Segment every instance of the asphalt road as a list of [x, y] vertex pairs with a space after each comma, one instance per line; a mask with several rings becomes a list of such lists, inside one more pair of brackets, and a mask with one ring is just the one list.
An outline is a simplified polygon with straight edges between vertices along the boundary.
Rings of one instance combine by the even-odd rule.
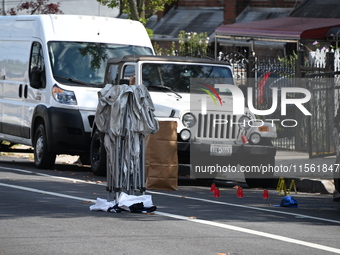
[[216, 198], [210, 191], [210, 183], [181, 181], [177, 191], [149, 190], [147, 194], [152, 195], [152, 199], [157, 208], [154, 214], [136, 214], [128, 212], [116, 213], [88, 210], [97, 198], [106, 198], [105, 178], [93, 176], [89, 168], [66, 164], [59, 164], [52, 170], [37, 170], [29, 159], [15, 159], [0, 157], [0, 255], [25, 254], [134, 254], [142, 255], [165, 254], [169, 255], [194, 254], [210, 255], [221, 254], [340, 254], [340, 203], [332, 202], [332, 195], [305, 193], [291, 194], [299, 203], [298, 208], [276, 207], [284, 196], [278, 195], [274, 189], [269, 190], [269, 199], [262, 199], [263, 189], [248, 189], [245, 184], [240, 184], [244, 189], [244, 198], [236, 198], [235, 182], [217, 183], [220, 190], [220, 197]]

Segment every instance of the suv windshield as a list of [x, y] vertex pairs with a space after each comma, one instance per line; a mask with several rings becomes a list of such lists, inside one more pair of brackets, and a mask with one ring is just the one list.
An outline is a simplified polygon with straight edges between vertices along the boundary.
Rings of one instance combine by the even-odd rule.
[[189, 92], [204, 93], [200, 88], [202, 87], [201, 83], [205, 83], [214, 87], [215, 84], [234, 84], [231, 69], [224, 66], [200, 64], [166, 63], [144, 63], [142, 66], [142, 84], [148, 87], [150, 91], [157, 90], [157, 86], [161, 88], [167, 87], [176, 92], [184, 92], [191, 93]]
[[81, 42], [66, 42], [52, 41], [48, 43], [50, 61], [54, 77], [58, 82], [70, 85], [79, 86], [84, 86], [84, 84], [88, 84], [90, 86], [102, 86], [104, 79], [106, 63], [109, 58], [121, 57], [125, 55], [152, 55], [152, 49], [147, 47], [128, 45], [109, 44], [103, 43]]

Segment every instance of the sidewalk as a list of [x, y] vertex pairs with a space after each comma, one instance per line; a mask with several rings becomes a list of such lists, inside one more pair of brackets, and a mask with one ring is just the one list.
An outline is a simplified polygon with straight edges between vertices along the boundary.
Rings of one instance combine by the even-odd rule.
[[[335, 156], [310, 159], [308, 153], [292, 151], [284, 151], [278, 150], [275, 159], [275, 171], [274, 175], [275, 179], [271, 185], [272, 188], [276, 188], [278, 182], [278, 178], [283, 177], [288, 189], [292, 179], [294, 179], [297, 189], [297, 190], [306, 192], [328, 194], [333, 194], [334, 190], [333, 177], [333, 173], [330, 169], [334, 166], [335, 160]], [[217, 176], [220, 179], [233, 181], [241, 183], [245, 183], [244, 174], [239, 171], [235, 173], [222, 173]]]
[[308, 153], [299, 152], [293, 151], [282, 151], [278, 150], [276, 157], [276, 166], [282, 167], [282, 169], [290, 170], [286, 172], [282, 171], [275, 176], [282, 177], [286, 179], [294, 179], [296, 183], [298, 190], [316, 193], [332, 194], [334, 192], [333, 173], [336, 166], [334, 166], [336, 157], [334, 156], [315, 158], [310, 159]]

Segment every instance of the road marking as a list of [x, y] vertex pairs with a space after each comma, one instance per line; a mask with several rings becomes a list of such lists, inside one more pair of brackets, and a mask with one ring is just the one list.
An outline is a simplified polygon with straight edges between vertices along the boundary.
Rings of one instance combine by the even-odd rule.
[[[249, 206], [238, 204], [229, 203], [225, 202], [212, 200], [200, 198], [185, 196], [185, 199], [187, 199], [205, 202], [217, 204], [224, 205], [249, 209], [274, 213], [288, 215], [297, 217], [302, 218], [310, 219], [328, 222], [339, 224], [340, 224], [340, 221], [329, 219], [317, 217], [301, 214], [287, 212], [274, 210]], [[149, 193], [162, 195], [181, 198], [183, 197], [180, 195], [170, 194], [153, 191], [146, 191]]]
[[76, 182], [89, 184], [98, 185], [106, 186], [107, 185], [100, 182], [88, 181], [87, 181], [79, 179], [66, 177], [57, 176], [41, 173], [35, 172], [33, 171], [20, 169], [14, 168], [3, 167], [1, 166], [2, 169], [9, 170], [26, 173], [32, 174], [40, 176], [46, 177], [63, 180]]
[[197, 219], [192, 219], [184, 216], [167, 213], [156, 211], [155, 214], [172, 218], [189, 221], [201, 224], [209, 225], [212, 226], [231, 230], [249, 234], [273, 239], [285, 242], [292, 243], [313, 248], [335, 253], [340, 254], [340, 249], [308, 242], [296, 239], [286, 237], [278, 235], [268, 233], [254, 230], [235, 226], [227, 224], [210, 221]]
[[[219, 201], [200, 198], [186, 196], [185, 198], [187, 199], [204, 202], [223, 205], [242, 208], [273, 213], [287, 215], [296, 217], [301, 218], [311, 219], [321, 221], [333, 223], [338, 224], [340, 224], [340, 221], [318, 217], [295, 213], [281, 211], [269, 209], [255, 207], [238, 204], [230, 203]], [[106, 184], [102, 183], [98, 183], [90, 181], [86, 181], [78, 179], [72, 178], [55, 176], [21, 169], [13, 168], [2, 167], [0, 168], [21, 172], [34, 174], [46, 177], [54, 178], [63, 180], [74, 181], [82, 183], [106, 186]], [[180, 198], [184, 197], [182, 195], [178, 195], [147, 190], [147, 193]]]
[[42, 190], [31, 188], [26, 187], [22, 186], [6, 184], [4, 183], [0, 183], [0, 186], [3, 186], [18, 189], [32, 192], [39, 193], [46, 195], [46, 194], [48, 195], [71, 199], [83, 201], [90, 201], [94, 203], [96, 202], [96, 200], [88, 199], [80, 197], [67, 195], [59, 193]]
[[[244, 233], [273, 239], [278, 240], [284, 242], [296, 244], [325, 251], [331, 252], [335, 253], [340, 254], [340, 249], [308, 242], [296, 239], [286, 237], [282, 236], [254, 230], [235, 226], [227, 224], [221, 223], [205, 220], [197, 219], [193, 219], [186, 216], [173, 214], [157, 211], [154, 212], [154, 213], [161, 216], [173, 218], [181, 220], [185, 220], [191, 222], [207, 225], [221, 228], [240, 232]], [[3, 186], [27, 191], [65, 198], [84, 201], [90, 201], [95, 203], [95, 200], [74, 196], [67, 195], [59, 193], [36, 189], [26, 187], [22, 186], [0, 183], [0, 186]]]

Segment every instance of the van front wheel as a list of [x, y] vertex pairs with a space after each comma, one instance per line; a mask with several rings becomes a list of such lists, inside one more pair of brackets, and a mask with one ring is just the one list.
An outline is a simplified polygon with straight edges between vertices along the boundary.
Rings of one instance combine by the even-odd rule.
[[34, 159], [36, 167], [42, 169], [46, 169], [51, 168], [54, 166], [56, 158], [56, 154], [51, 152], [48, 150], [46, 133], [45, 128], [43, 124], [40, 124], [36, 130], [34, 140]]

